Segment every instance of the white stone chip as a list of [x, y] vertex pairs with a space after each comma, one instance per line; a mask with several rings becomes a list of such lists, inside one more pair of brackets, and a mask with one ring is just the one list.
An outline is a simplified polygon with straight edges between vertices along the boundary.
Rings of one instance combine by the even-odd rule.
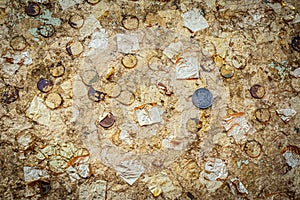
[[254, 127], [248, 122], [243, 113], [240, 113], [242, 112], [227, 116], [223, 119], [222, 124], [227, 132], [228, 134], [228, 136], [232, 136], [235, 140], [236, 142], [240, 142], [245, 140], [247, 139], [247, 135], [252, 134], [256, 131]]
[[283, 153], [284, 158], [286, 159], [286, 163], [291, 167], [293, 168], [299, 165], [300, 165], [300, 156], [290, 151], [285, 151], [287, 152]]
[[90, 49], [91, 48], [98, 49], [107, 49], [108, 47], [108, 36], [104, 29], [100, 29], [102, 30], [93, 33], [92, 35], [92, 39], [89, 44]]
[[248, 194], [248, 192], [243, 183], [237, 178], [232, 178], [231, 180], [230, 178], [229, 186], [231, 190], [231, 191], [234, 195], [243, 194]]
[[47, 107], [43, 102], [43, 99], [37, 96], [35, 96], [32, 101], [29, 107], [26, 112], [26, 116], [35, 121], [41, 124], [45, 125], [49, 125], [50, 121], [50, 111]]
[[164, 49], [163, 53], [173, 62], [175, 63], [178, 57], [179, 58], [183, 53], [183, 46], [182, 42], [178, 41], [180, 42], [172, 43], [170, 43], [170, 45]]
[[289, 108], [285, 109], [282, 109], [276, 110], [277, 113], [284, 122], [288, 122], [289, 121], [295, 116], [297, 112], [293, 109]]
[[290, 72], [290, 76], [291, 75], [295, 77], [298, 78], [300, 77], [300, 67], [298, 68], [297, 68], [293, 71]]
[[83, 26], [81, 27], [79, 31], [80, 31], [81, 39], [83, 39], [88, 36], [95, 32], [96, 28], [97, 29], [101, 31], [103, 30], [101, 26], [99, 21], [93, 16], [95, 15], [90, 15], [89, 17], [85, 19]]
[[215, 158], [210, 158], [205, 164], [205, 172], [206, 170], [205, 178], [209, 180], [214, 181], [222, 179], [225, 179], [228, 175], [228, 170], [226, 165], [221, 159]]
[[26, 182], [31, 182], [39, 180], [45, 178], [49, 178], [50, 176], [47, 170], [43, 170], [37, 169], [33, 167], [26, 166], [23, 168], [24, 174], [24, 178]]
[[[21, 54], [8, 54], [6, 55], [1, 58], [0, 62], [2, 65], [2, 70], [6, 73], [10, 75], [12, 75], [16, 73], [16, 72], [22, 64], [27, 65], [32, 64], [32, 59], [29, 54], [29, 52], [21, 52]], [[9, 63], [5, 62], [6, 59], [12, 60]]]
[[191, 57], [187, 58], [184, 58], [180, 59], [176, 65], [176, 78], [179, 79], [192, 79], [199, 78], [199, 66], [197, 58]]
[[122, 162], [115, 167], [115, 169], [120, 176], [130, 185], [132, 185], [140, 176], [144, 171], [145, 170], [143, 166], [136, 161], [132, 160], [127, 160]]
[[106, 199], [106, 192], [107, 182], [103, 180], [97, 180], [97, 181], [90, 183], [84, 183], [80, 185], [79, 190], [79, 200], [85, 200], [89, 199], [90, 200], [101, 200]]
[[63, 11], [64, 10], [65, 10], [75, 5], [83, 2], [83, 0], [59, 0], [59, 3]]
[[136, 116], [137, 119], [140, 126], [149, 125], [161, 122], [162, 119], [161, 118], [160, 112], [157, 106], [151, 106], [147, 104], [144, 108], [138, 109], [135, 110]]
[[139, 45], [138, 37], [134, 34], [117, 34], [117, 43], [118, 51], [122, 53], [135, 53], [140, 48]]
[[192, 31], [192, 32], [196, 32], [200, 30], [202, 30], [209, 27], [209, 26], [205, 18], [201, 15], [201, 11], [198, 9], [195, 8], [191, 10], [186, 12], [182, 15], [185, 27], [186, 27]]

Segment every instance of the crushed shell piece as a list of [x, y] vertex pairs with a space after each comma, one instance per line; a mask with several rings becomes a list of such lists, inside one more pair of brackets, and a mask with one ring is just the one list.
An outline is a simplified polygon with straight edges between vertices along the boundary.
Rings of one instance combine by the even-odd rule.
[[182, 15], [185, 27], [186, 27], [192, 31], [193, 32], [197, 32], [197, 31], [205, 29], [209, 27], [209, 26], [205, 18], [201, 15], [201, 11], [199, 9], [195, 9], [195, 8], [191, 10], [186, 12]]
[[31, 119], [41, 124], [45, 125], [49, 125], [50, 121], [50, 111], [44, 103], [43, 105], [43, 99], [39, 97], [35, 96], [32, 101], [27, 111], [26, 112], [26, 116]]
[[140, 176], [144, 171], [145, 170], [143, 166], [136, 161], [132, 160], [127, 160], [122, 162], [115, 167], [115, 169], [117, 172], [121, 177], [123, 179], [130, 185], [132, 185]]
[[160, 112], [156, 104], [146, 104], [135, 108], [135, 111], [136, 117], [140, 126], [149, 125], [161, 122], [162, 119], [161, 116]]
[[133, 34], [117, 34], [117, 43], [118, 51], [122, 53], [128, 54], [129, 53], [134, 53], [141, 48], [139, 46], [139, 41], [137, 35]]
[[283, 149], [282, 153], [283, 151], [283, 156], [286, 160], [286, 163], [293, 168], [299, 165], [300, 165], [300, 149], [299, 147], [290, 145], [291, 146], [287, 146]]
[[173, 43], [170, 43], [170, 45], [164, 49], [163, 53], [174, 63], [176, 63], [177, 59], [183, 54], [183, 46], [182, 42], [178, 41], [180, 42]]
[[62, 102], [62, 100], [61, 96], [57, 93], [51, 93], [49, 94], [48, 94], [46, 98], [45, 103], [50, 109], [54, 109], [60, 106]]
[[215, 158], [209, 158], [209, 159], [205, 164], [205, 175], [204, 175], [207, 180], [216, 181], [216, 180], [225, 179], [228, 175], [228, 169], [226, 165], [221, 159]]
[[231, 180], [230, 178], [229, 186], [232, 193], [232, 194], [236, 195], [243, 194], [248, 194], [248, 191], [247, 190], [241, 181], [237, 178], [232, 178]]
[[292, 108], [288, 108], [286, 109], [282, 109], [276, 110], [277, 113], [284, 122], [288, 122], [289, 121], [295, 116], [297, 112], [293, 109]]
[[193, 57], [188, 57], [190, 58], [179, 58], [176, 63], [176, 78], [179, 79], [194, 79], [199, 78], [199, 66], [197, 58]]
[[232, 114], [227, 116], [223, 119], [222, 124], [227, 132], [228, 136], [232, 136], [235, 140], [237, 142], [239, 142], [246, 139], [247, 137], [247, 135], [252, 134], [256, 131], [254, 127], [249, 123], [242, 112], [238, 112], [240, 113]]
[[23, 169], [24, 171], [24, 178], [26, 182], [31, 182], [36, 181], [42, 179], [50, 178], [50, 176], [47, 170], [43, 170], [34, 168], [34, 167], [25, 166]]

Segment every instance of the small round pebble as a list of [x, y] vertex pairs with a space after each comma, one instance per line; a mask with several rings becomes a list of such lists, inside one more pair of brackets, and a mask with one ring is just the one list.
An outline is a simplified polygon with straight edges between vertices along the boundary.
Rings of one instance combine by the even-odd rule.
[[137, 29], [139, 25], [139, 21], [137, 17], [135, 16], [127, 16], [123, 18], [122, 23], [123, 27], [128, 30], [132, 30]]
[[78, 41], [71, 41], [67, 44], [66, 49], [69, 55], [77, 56], [81, 54], [83, 51], [83, 45]]
[[64, 75], [65, 69], [65, 68], [61, 62], [58, 62], [56, 65], [54, 64], [51, 65], [49, 69], [50, 73], [53, 77], [59, 77]]
[[19, 98], [19, 92], [16, 87], [10, 86], [6, 86], [2, 88], [1, 89], [1, 101], [5, 103], [9, 104], [15, 101]]
[[129, 54], [125, 55], [122, 59], [122, 61], [121, 61], [124, 67], [129, 68], [134, 68], [137, 64], [137, 60], [136, 56], [131, 54]]
[[26, 14], [30, 16], [36, 16], [40, 14], [40, 7], [38, 3], [33, 2], [29, 2], [25, 9]]
[[42, 92], [46, 93], [50, 91], [51, 90], [53, 86], [53, 82], [51, 80], [45, 79], [40, 79], [37, 84], [38, 89]]
[[259, 99], [263, 98], [265, 94], [265, 90], [263, 86], [258, 84], [253, 85], [250, 89], [250, 92], [253, 98]]
[[104, 128], [108, 128], [112, 126], [113, 126], [114, 122], [115, 124], [115, 119], [114, 115], [110, 112], [110, 113], [106, 115], [106, 117], [99, 122], [100, 123], [98, 124]]
[[57, 93], [52, 93], [48, 94], [46, 98], [45, 103], [50, 109], [54, 109], [60, 106], [62, 102], [62, 97]]
[[84, 22], [84, 20], [83, 16], [82, 16], [78, 14], [75, 14], [70, 17], [68, 22], [70, 26], [76, 29], [78, 29], [82, 27]]
[[252, 141], [248, 141], [245, 143], [244, 150], [247, 155], [252, 158], [256, 158], [259, 157], [260, 154], [262, 149], [260, 148], [262, 148], [260, 143], [254, 140], [250, 140]]
[[221, 75], [225, 78], [231, 78], [234, 74], [234, 67], [233, 67], [229, 65], [226, 64], [224, 65], [220, 68], [220, 71]]
[[10, 42], [10, 45], [14, 50], [21, 51], [25, 49], [27, 45], [27, 43], [24, 37], [22, 36], [15, 36], [17, 37], [13, 37]]
[[263, 123], [269, 121], [270, 117], [270, 113], [268, 109], [266, 108], [260, 108], [255, 111], [255, 116], [258, 121]]
[[100, 2], [100, 0], [87, 0], [88, 3], [94, 5]]
[[104, 93], [94, 89], [95, 88], [90, 87], [88, 91], [88, 95], [89, 99], [93, 101], [98, 102], [102, 100], [104, 100], [105, 95]]
[[52, 36], [53, 36], [53, 35], [55, 32], [54, 26], [50, 24], [47, 24], [40, 26], [38, 29], [40, 35], [46, 38], [48, 38]]

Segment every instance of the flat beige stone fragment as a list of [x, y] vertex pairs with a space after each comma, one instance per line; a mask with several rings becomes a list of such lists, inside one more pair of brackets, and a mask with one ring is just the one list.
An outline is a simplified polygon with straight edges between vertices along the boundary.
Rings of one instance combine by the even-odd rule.
[[41, 124], [45, 125], [49, 125], [50, 121], [50, 111], [47, 107], [43, 102], [43, 99], [37, 96], [35, 96], [32, 101], [29, 107], [26, 112], [26, 116], [35, 121]]

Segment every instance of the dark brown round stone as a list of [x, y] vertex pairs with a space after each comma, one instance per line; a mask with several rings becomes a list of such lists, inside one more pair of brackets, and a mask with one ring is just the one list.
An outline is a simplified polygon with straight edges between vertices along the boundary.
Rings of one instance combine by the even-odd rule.
[[106, 117], [99, 122], [100, 126], [102, 126], [104, 128], [108, 128], [112, 126], [113, 126], [113, 125], [115, 122], [115, 118], [113, 114], [111, 113], [109, 113]]
[[29, 2], [26, 8], [25, 9], [26, 14], [30, 16], [36, 16], [40, 14], [40, 8], [38, 3], [33, 2]]
[[264, 87], [258, 84], [253, 85], [250, 89], [250, 92], [253, 98], [259, 99], [263, 98], [264, 94], [265, 96], [265, 91]]

